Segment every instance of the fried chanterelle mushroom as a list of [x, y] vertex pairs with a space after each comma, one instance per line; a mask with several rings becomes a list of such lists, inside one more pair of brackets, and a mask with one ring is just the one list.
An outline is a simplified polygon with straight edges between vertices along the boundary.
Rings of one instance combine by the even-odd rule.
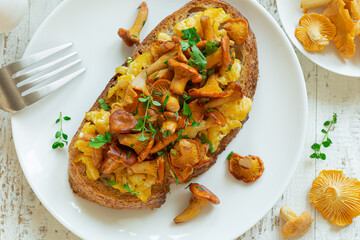
[[300, 216], [298, 216], [286, 205], [280, 209], [280, 214], [281, 216], [286, 222], [282, 229], [282, 234], [284, 238], [298, 237], [303, 235], [308, 232], [310, 228], [313, 221], [311, 217], [307, 212], [303, 212]]
[[322, 14], [326, 17], [330, 19], [330, 20], [336, 27], [336, 35], [334, 39], [334, 43], [340, 54], [344, 59], [348, 59], [352, 58], [355, 52], [355, 45], [354, 41], [355, 33], [355, 25], [347, 9], [345, 9], [345, 4], [343, 0], [332, 0], [328, 6]]
[[336, 33], [336, 29], [334, 24], [332, 24], [330, 20], [324, 16], [314, 13], [309, 14], [305, 14], [299, 21], [299, 26], [301, 27], [296, 28], [295, 32], [295, 36], [299, 41], [303, 43], [305, 50], [310, 51], [320, 51], [324, 50], [325, 46], [329, 45], [329, 41], [334, 39]]
[[145, 23], [147, 19], [148, 13], [148, 8], [145, 2], [142, 2], [139, 7], [139, 11], [135, 21], [132, 27], [128, 30], [121, 28], [118, 30], [118, 34], [123, 40], [126, 45], [130, 47], [134, 45], [134, 44], [139, 45], [140, 43], [140, 39], [139, 35], [141, 30]]
[[180, 223], [185, 222], [191, 219], [197, 215], [203, 207], [207, 205], [210, 202], [214, 204], [219, 204], [220, 202], [219, 198], [207, 188], [205, 186], [195, 183], [191, 183], [189, 186], [190, 191], [192, 192], [193, 196], [190, 200], [190, 203], [188, 207], [180, 214], [176, 217], [174, 218], [174, 222], [176, 223]]
[[360, 182], [356, 179], [351, 179], [344, 176], [342, 171], [332, 170], [323, 170], [313, 182], [313, 184], [309, 194], [309, 199], [321, 213], [323, 217], [331, 223], [341, 226], [344, 226], [352, 223], [352, 219], [360, 215]]
[[264, 166], [262, 161], [259, 157], [251, 155], [249, 155], [245, 157], [243, 157], [235, 153], [233, 154], [232, 154], [229, 160], [229, 170], [230, 172], [235, 178], [239, 180], [243, 180], [245, 182], [253, 182], [257, 180], [262, 174], [264, 170]]

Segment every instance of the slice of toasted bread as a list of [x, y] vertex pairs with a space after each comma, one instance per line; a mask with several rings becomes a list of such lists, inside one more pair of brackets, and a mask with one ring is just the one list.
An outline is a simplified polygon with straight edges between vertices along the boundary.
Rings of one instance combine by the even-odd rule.
[[[86, 199], [107, 207], [117, 209], [131, 209], [158, 208], [165, 202], [167, 189], [156, 185], [152, 186], [152, 195], [149, 197], [148, 202], [144, 203], [135, 196], [128, 193], [122, 193], [118, 190], [105, 183], [102, 177], [95, 181], [89, 180], [86, 174], [86, 170], [83, 163], [74, 161], [79, 153], [78, 149], [74, 148], [74, 144], [78, 138], [78, 135], [85, 124], [86, 120], [84, 119], [69, 146], [69, 177], [70, 185], [74, 193]], [[157, 25], [134, 52], [131, 57], [134, 59], [138, 56], [147, 51], [152, 43], [156, 40], [159, 32], [173, 34], [173, 26], [178, 22], [188, 17], [195, 12], [202, 11], [210, 7], [217, 8], [223, 8], [225, 12], [231, 15], [231, 18], [245, 18], [240, 12], [228, 4], [222, 1], [212, 0], [196, 0], [190, 2], [177, 11], [167, 17]], [[249, 34], [247, 39], [244, 44], [240, 46], [242, 67], [241, 76], [238, 82], [241, 85], [243, 93], [246, 97], [253, 99], [255, 93], [258, 75], [258, 68], [257, 49], [255, 35], [249, 26]], [[203, 167], [196, 169], [192, 176], [195, 177], [203, 173], [216, 162], [217, 157], [226, 147], [237, 134], [240, 129], [235, 127], [227, 136], [222, 139], [216, 152], [212, 154], [213, 160]], [[109, 90], [116, 82], [116, 76], [114, 76], [95, 102], [90, 111], [99, 110], [100, 106], [98, 100], [106, 97]], [[166, 178], [168, 184], [174, 181], [169, 174]], [[247, 116], [242, 124], [249, 118]]]

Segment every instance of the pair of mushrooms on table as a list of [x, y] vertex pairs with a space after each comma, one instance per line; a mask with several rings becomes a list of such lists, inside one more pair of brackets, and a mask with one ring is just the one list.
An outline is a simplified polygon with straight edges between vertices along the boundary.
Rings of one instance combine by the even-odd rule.
[[352, 58], [355, 52], [355, 45], [354, 38], [360, 35], [360, 15], [360, 0], [303, 0], [301, 6], [306, 12], [308, 8], [311, 8], [328, 5], [322, 14], [312, 13], [303, 15], [299, 22], [300, 27], [296, 28], [295, 33], [296, 38], [303, 43], [304, 48], [308, 51], [321, 51], [325, 49], [325, 46], [329, 45], [329, 44], [332, 39], [339, 53], [344, 59], [348, 59]]
[[[351, 179], [343, 175], [342, 171], [332, 170], [323, 170], [313, 182], [309, 195], [309, 199], [326, 220], [333, 224], [344, 226], [352, 223], [352, 219], [360, 215], [360, 182], [356, 179]], [[286, 222], [282, 230], [282, 234], [284, 238], [298, 237], [309, 231], [313, 220], [307, 212], [303, 212], [299, 217], [286, 205], [280, 209], [280, 214]]]

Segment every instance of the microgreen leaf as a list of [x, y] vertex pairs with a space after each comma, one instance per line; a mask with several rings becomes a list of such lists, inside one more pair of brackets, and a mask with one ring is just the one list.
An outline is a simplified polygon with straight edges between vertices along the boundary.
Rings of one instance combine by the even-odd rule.
[[228, 156], [227, 156], [226, 160], [230, 160], [230, 158], [234, 153], [232, 150]]
[[152, 101], [152, 104], [156, 106], [161, 106], [161, 103], [157, 101]]
[[63, 119], [67, 121], [71, 120], [71, 118], [67, 116], [66, 115]]
[[150, 138], [143, 135], [142, 135], [137, 139], [140, 141], [145, 141]]
[[162, 135], [164, 136], [162, 137], [167, 137], [171, 136], [171, 132], [169, 130], [165, 130]]

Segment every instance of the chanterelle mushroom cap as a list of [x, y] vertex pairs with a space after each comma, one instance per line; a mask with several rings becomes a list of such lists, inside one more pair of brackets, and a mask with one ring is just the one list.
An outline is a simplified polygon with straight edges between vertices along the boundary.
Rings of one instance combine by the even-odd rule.
[[228, 87], [226, 90], [227, 92], [231, 92], [232, 91], [231, 95], [225, 96], [227, 97], [221, 98], [213, 99], [206, 103], [204, 106], [206, 110], [212, 108], [216, 108], [216, 107], [224, 104], [225, 103], [235, 101], [242, 99], [243, 96], [241, 88], [242, 87], [235, 83], [233, 84], [231, 82], [228, 86]]
[[225, 91], [222, 90], [219, 85], [218, 79], [218, 75], [217, 73], [213, 73], [209, 78], [206, 83], [203, 87], [199, 89], [195, 88], [190, 89], [189, 91], [189, 95], [192, 97], [200, 97], [219, 98], [223, 98], [228, 96], [231, 95], [232, 91], [230, 90], [229, 92]]
[[229, 160], [229, 170], [230, 172], [235, 178], [239, 180], [243, 180], [245, 182], [253, 182], [257, 180], [262, 174], [264, 170], [264, 166], [262, 161], [259, 157], [251, 155], [249, 155], [245, 157], [243, 157], [235, 153], [233, 154], [232, 154]]
[[239, 18], [235, 19], [230, 19], [225, 23], [223, 27], [227, 32], [227, 33], [231, 40], [233, 40], [237, 45], [241, 45], [246, 41], [248, 34], [248, 23], [245, 19]]
[[133, 148], [137, 154], [139, 154], [144, 150], [146, 149], [150, 142], [152, 134], [150, 133], [144, 133], [144, 136], [148, 138], [148, 139], [144, 141], [140, 141], [138, 140], [142, 133], [136, 133], [134, 134], [119, 134], [118, 140], [121, 145], [127, 146]]
[[349, 10], [351, 13], [355, 21], [356, 21], [360, 20], [360, 0], [344, 0], [345, 4], [345, 8]]
[[195, 140], [187, 139], [182, 139], [173, 147], [175, 148], [171, 150], [170, 158], [171, 156], [171, 163], [176, 167], [184, 168], [185, 167], [191, 167], [197, 164], [200, 160], [200, 149], [198, 144]]
[[200, 123], [200, 122], [204, 117], [205, 110], [203, 105], [200, 103], [199, 99], [196, 99], [188, 104], [189, 107], [191, 111], [193, 119], [195, 122]]
[[209, 189], [202, 185], [195, 183], [191, 183], [189, 187], [190, 191], [192, 192], [195, 197], [200, 199], [209, 201], [214, 204], [219, 204], [220, 202], [219, 198], [212, 192]]
[[195, 68], [192, 67], [184, 63], [181, 63], [173, 59], [168, 59], [168, 63], [173, 69], [174, 67], [174, 77], [171, 83], [170, 88], [171, 92], [175, 93], [179, 95], [183, 94], [185, 88], [188, 81], [190, 80], [194, 83], [200, 82], [202, 81], [202, 77]]
[[153, 43], [152, 44], [150, 47], [150, 52], [153, 57], [155, 61], [164, 54], [168, 52], [174, 48], [176, 44], [174, 42], [170, 41], [157, 41]]
[[181, 129], [185, 127], [185, 122], [182, 116], [176, 115], [172, 112], [166, 112], [162, 115], [160, 115], [158, 119], [161, 120], [158, 122], [162, 123], [161, 128], [161, 129], [164, 134], [164, 131], [168, 130], [172, 134], [174, 134], [177, 129]]
[[137, 120], [134, 117], [134, 116], [125, 110], [121, 109], [115, 109], [117, 110], [112, 111], [110, 115], [109, 120], [110, 130], [114, 132], [121, 133], [127, 133], [131, 131], [137, 124]]
[[159, 79], [153, 84], [152, 89], [152, 96], [153, 100], [160, 102], [162, 105], [160, 106], [162, 109], [162, 106], [165, 101], [167, 99], [165, 107], [168, 111], [172, 112], [176, 112], [180, 110], [180, 105], [178, 99], [171, 94], [170, 89], [170, 85], [171, 85], [170, 81], [163, 79]]
[[134, 44], [139, 45], [140, 43], [139, 36], [142, 28], [147, 19], [148, 13], [148, 8], [145, 2], [142, 2], [139, 7], [139, 11], [134, 23], [132, 27], [128, 30], [121, 28], [118, 30], [118, 34], [129, 47], [133, 46]]
[[310, 215], [306, 212], [304, 212], [299, 216], [298, 216], [286, 205], [281, 208], [280, 213], [281, 216], [286, 222], [282, 229], [282, 234], [284, 238], [297, 237], [298, 237], [308, 232], [311, 226], [313, 220]]
[[313, 182], [309, 195], [309, 200], [313, 203], [316, 208], [322, 215], [326, 219], [331, 223], [341, 226], [344, 226], [352, 223], [352, 219], [360, 215], [360, 182], [356, 179], [351, 179], [344, 176], [342, 171], [332, 170], [323, 170]]
[[219, 110], [215, 109], [210, 109], [213, 111], [207, 111], [207, 116], [213, 119], [216, 123], [217, 124], [223, 127], [225, 127], [227, 123], [227, 121], [225, 117]]
[[299, 26], [301, 27], [296, 28], [295, 32], [295, 36], [299, 41], [303, 43], [305, 50], [312, 51], [320, 51], [324, 50], [325, 46], [329, 45], [329, 41], [334, 39], [336, 32], [336, 28], [327, 17], [316, 13], [307, 14], [303, 15], [299, 21]]
[[351, 59], [355, 52], [355, 42], [354, 44], [355, 28], [354, 23], [348, 11], [344, 8], [345, 4], [343, 0], [332, 0], [328, 6], [322, 14], [326, 17], [330, 19], [331, 22], [335, 25], [336, 29], [336, 35], [334, 39], [334, 43], [338, 50], [341, 56], [346, 59]]
[[190, 184], [190, 190], [193, 194], [193, 196], [190, 200], [190, 203], [188, 207], [180, 214], [176, 217], [174, 218], [174, 222], [176, 223], [180, 223], [185, 222], [191, 219], [197, 215], [203, 207], [207, 205], [210, 202], [214, 204], [219, 204], [220, 202], [219, 198], [217, 196], [204, 186], [199, 184], [192, 184], [194, 183]]

